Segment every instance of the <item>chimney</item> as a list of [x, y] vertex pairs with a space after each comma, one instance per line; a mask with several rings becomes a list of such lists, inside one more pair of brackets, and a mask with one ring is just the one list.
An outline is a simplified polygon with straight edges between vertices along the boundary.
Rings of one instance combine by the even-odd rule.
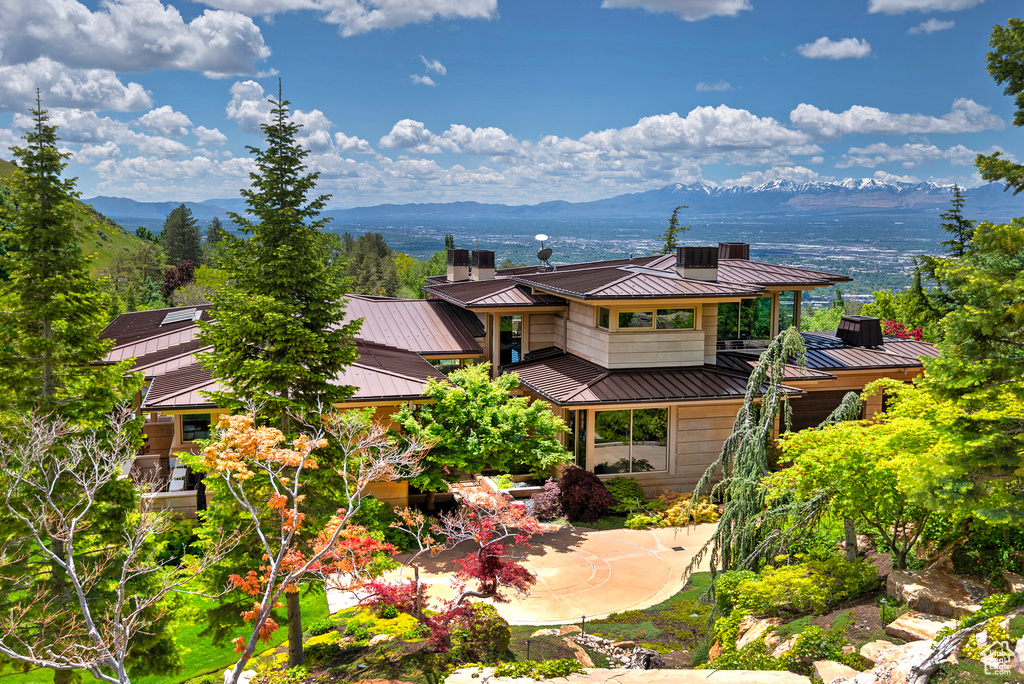
[[475, 281], [490, 280], [494, 279], [495, 267], [495, 256], [493, 251], [487, 250], [474, 250], [472, 253], [472, 262], [471, 279]]
[[718, 276], [718, 269], [719, 247], [695, 247], [687, 246], [677, 248], [676, 271], [680, 277], [705, 281], [717, 282]]
[[843, 342], [851, 346], [866, 347], [875, 347], [883, 343], [880, 319], [866, 316], [842, 316], [836, 334]]
[[465, 249], [448, 249], [447, 254], [447, 282], [457, 282], [464, 281], [469, 279], [469, 265], [470, 263], [469, 250]]
[[719, 242], [719, 259], [734, 259], [749, 260], [750, 256], [750, 247], [749, 243], [737, 242]]

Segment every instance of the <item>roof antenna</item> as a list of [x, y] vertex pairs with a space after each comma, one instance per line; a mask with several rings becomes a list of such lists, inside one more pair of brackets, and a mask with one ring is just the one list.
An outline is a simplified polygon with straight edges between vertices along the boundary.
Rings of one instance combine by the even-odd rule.
[[552, 249], [545, 247], [545, 241], [550, 238], [545, 234], [536, 234], [535, 239], [541, 242], [541, 248], [537, 254], [537, 258], [541, 261], [543, 265], [541, 268], [542, 271], [554, 271], [557, 269], [549, 261], [552, 254]]

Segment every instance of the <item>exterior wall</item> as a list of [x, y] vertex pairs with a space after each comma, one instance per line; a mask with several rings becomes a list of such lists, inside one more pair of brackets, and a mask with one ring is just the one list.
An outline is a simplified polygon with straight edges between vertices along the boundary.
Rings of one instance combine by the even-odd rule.
[[147, 421], [143, 426], [142, 431], [146, 441], [143, 447], [142, 454], [156, 454], [164, 456], [169, 456], [173, 438], [174, 422], [170, 418], [156, 422]]
[[409, 486], [408, 481], [402, 481], [398, 482], [375, 482], [368, 485], [365, 495], [372, 496], [380, 500], [388, 503], [396, 507], [407, 507], [409, 504]]
[[160, 492], [148, 495], [154, 499], [154, 508], [157, 510], [164, 510], [169, 511], [184, 518], [193, 519], [197, 518], [197, 498], [196, 491], [190, 489], [189, 491], [173, 492]]
[[564, 344], [564, 319], [556, 314], [529, 314], [528, 319], [528, 329], [529, 351], [555, 346], [563, 348], [559, 340]]
[[718, 304], [703, 304], [702, 309], [701, 326], [704, 333], [704, 364], [716, 364], [717, 342], [717, 322]]
[[652, 368], [701, 365], [705, 362], [706, 350], [705, 330], [674, 330], [606, 331], [595, 326], [595, 307], [571, 301], [567, 326], [566, 350], [609, 369], [643, 367]]

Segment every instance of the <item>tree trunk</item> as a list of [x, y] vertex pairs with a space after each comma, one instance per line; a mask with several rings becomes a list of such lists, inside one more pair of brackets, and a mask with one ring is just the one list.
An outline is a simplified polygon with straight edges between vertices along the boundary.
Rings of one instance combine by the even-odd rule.
[[425, 494], [425, 507], [427, 512], [431, 513], [435, 511], [435, 505], [434, 501], [435, 497], [435, 492], [431, 491], [427, 491]]
[[414, 564], [415, 588], [414, 617], [422, 621], [423, 617], [422, 610], [422, 585], [420, 579], [419, 566]]
[[302, 637], [303, 630], [301, 616], [300, 591], [286, 592], [287, 616], [289, 621], [288, 632], [288, 667], [292, 668], [303, 664], [304, 660]]
[[846, 556], [848, 561], [852, 562], [856, 560], [858, 553], [858, 548], [855, 521], [849, 517], [844, 517], [844, 531], [846, 551]]

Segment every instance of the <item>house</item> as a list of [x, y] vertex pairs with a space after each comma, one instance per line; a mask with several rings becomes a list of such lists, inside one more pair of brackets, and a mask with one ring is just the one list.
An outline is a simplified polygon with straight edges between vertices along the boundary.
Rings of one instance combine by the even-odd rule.
[[[485, 360], [492, 362], [492, 373], [517, 372], [525, 394], [548, 404], [570, 427], [563, 440], [576, 463], [604, 477], [625, 474], [638, 478], [649, 496], [664, 488], [690, 490], [709, 464], [717, 458], [747, 391], [747, 380], [761, 352], [780, 330], [799, 324], [802, 292], [850, 280], [846, 276], [752, 261], [746, 243], [723, 243], [716, 247], [683, 247], [679, 253], [566, 265], [495, 269], [493, 251], [449, 250], [447, 274], [428, 279], [425, 301], [353, 295], [348, 301], [345, 320], [364, 319], [356, 344], [360, 358], [336, 380], [358, 388], [340, 408], [375, 406], [383, 419], [404, 403], [425, 401], [422, 390], [429, 378], [442, 379], [449, 370]], [[203, 500], [196, 480], [174, 461], [173, 452], [193, 450], [222, 411], [202, 394], [220, 387], [193, 356], [204, 351], [196, 322], [209, 319], [209, 307], [197, 306], [121, 315], [102, 334], [116, 343], [107, 360], [135, 359], [134, 368], [146, 374], [147, 387], [137, 400], [138, 410], [146, 415], [147, 446], [137, 465], [166, 482], [163, 505], [191, 515]], [[809, 356], [806, 369], [790, 365], [783, 380], [793, 401], [794, 429], [816, 425], [836, 407], [843, 395], [884, 376], [908, 381], [923, 370], [919, 357], [937, 355], [931, 344], [882, 336], [878, 320], [850, 316], [840, 331], [803, 333]], [[377, 497], [401, 504], [409, 500], [408, 486], [403, 482], [376, 490]], [[881, 407], [881, 397], [865, 408], [870, 415]]]
[[[682, 247], [674, 254], [566, 265], [495, 270], [493, 252], [450, 250], [447, 274], [428, 280], [427, 295], [475, 313], [487, 328], [483, 343], [486, 359], [496, 362], [494, 372], [515, 372], [529, 395], [548, 403], [570, 426], [564, 442], [578, 465], [601, 475], [627, 474], [638, 479], [649, 496], [664, 488], [689, 490], [719, 454], [747, 390], [747, 379], [761, 352], [780, 330], [799, 324], [802, 293], [850, 280], [846, 276], [751, 261], [748, 243], [722, 243], [716, 247]], [[884, 376], [908, 381], [922, 371], [920, 356], [936, 356], [936, 349], [925, 343], [882, 336], [878, 320], [853, 317], [843, 322], [851, 331], [804, 333], [809, 358], [806, 369], [789, 366], [784, 382], [793, 399], [793, 429], [817, 425], [838, 405], [843, 395]], [[877, 397], [866, 409], [871, 415], [882, 406]]]

